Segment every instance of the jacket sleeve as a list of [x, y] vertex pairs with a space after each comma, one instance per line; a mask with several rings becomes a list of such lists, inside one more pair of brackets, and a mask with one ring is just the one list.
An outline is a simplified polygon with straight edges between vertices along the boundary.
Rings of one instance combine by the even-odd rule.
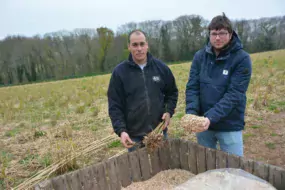
[[125, 106], [123, 86], [121, 79], [117, 74], [115, 69], [111, 76], [111, 77], [107, 93], [108, 99], [108, 109], [113, 128], [115, 132], [119, 137], [122, 132], [126, 132], [126, 124], [124, 114], [124, 104]]
[[192, 64], [190, 70], [189, 77], [188, 81], [186, 85], [186, 89], [185, 93], [186, 99], [186, 110], [185, 108], [186, 114], [191, 114], [198, 115], [200, 110], [200, 98], [199, 96], [200, 92], [200, 88], [199, 65], [200, 64], [199, 61], [198, 54], [196, 53], [192, 62]]
[[165, 97], [164, 95], [165, 112], [168, 112], [172, 118], [173, 113], [174, 114], [177, 103], [178, 97], [178, 90], [176, 84], [175, 78], [171, 70], [167, 66], [167, 77], [166, 82], [167, 80], [165, 91], [164, 93]]
[[247, 89], [249, 85], [250, 80], [252, 71], [251, 61], [249, 55], [247, 55], [240, 63], [235, 69], [232, 75], [230, 80], [230, 84], [227, 90], [222, 99], [204, 114], [207, 118], [208, 117], [211, 123], [216, 123], [223, 118], [229, 115], [232, 110], [239, 104], [244, 100]]

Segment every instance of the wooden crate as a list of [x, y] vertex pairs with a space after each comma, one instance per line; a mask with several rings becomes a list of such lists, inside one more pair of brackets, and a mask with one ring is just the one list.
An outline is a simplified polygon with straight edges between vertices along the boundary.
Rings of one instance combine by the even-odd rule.
[[153, 176], [161, 171], [169, 169], [182, 169], [187, 170], [195, 174], [199, 174], [208, 170], [220, 168], [240, 168], [270, 183], [279, 190], [285, 190], [285, 169], [271, 165], [258, 162], [226, 153], [221, 151], [203, 147], [194, 142], [177, 139], [169, 139], [164, 147], [158, 149], [151, 153], [147, 152], [146, 147], [130, 153], [126, 153], [115, 158], [109, 159], [108, 161], [97, 164], [44, 181], [35, 186], [35, 190], [49, 190], [53, 189], [58, 190], [108, 190], [118, 190], [129, 185], [133, 182], [148, 180]]

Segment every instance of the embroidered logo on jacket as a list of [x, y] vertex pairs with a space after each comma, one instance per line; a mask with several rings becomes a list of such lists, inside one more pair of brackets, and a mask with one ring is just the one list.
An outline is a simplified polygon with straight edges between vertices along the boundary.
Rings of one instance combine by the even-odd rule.
[[223, 75], [228, 75], [228, 70], [223, 70]]
[[158, 76], [153, 76], [152, 78], [154, 82], [159, 82], [160, 81], [160, 77]]

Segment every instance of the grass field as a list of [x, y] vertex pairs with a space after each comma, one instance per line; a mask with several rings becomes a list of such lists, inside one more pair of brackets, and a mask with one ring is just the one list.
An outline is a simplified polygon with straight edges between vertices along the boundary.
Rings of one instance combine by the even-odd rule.
[[[40, 170], [89, 143], [107, 136], [113, 133], [108, 115], [106, 93], [110, 76], [109, 74], [99, 76], [28, 85], [0, 88], [0, 189], [12, 187], [20, 183]], [[248, 93], [248, 98], [246, 114], [246, 130], [244, 131], [245, 157], [254, 159], [280, 166], [285, 167], [285, 59], [285, 50], [251, 54], [253, 65], [253, 74]], [[185, 88], [191, 63], [184, 63], [170, 66], [175, 75], [179, 91], [179, 99], [177, 108], [170, 127], [170, 136], [195, 140], [194, 134], [186, 134], [179, 125], [179, 120], [184, 115], [185, 101]], [[83, 167], [110, 157], [123, 149], [119, 141], [115, 141], [99, 152], [78, 158], [66, 168], [66, 171]]]

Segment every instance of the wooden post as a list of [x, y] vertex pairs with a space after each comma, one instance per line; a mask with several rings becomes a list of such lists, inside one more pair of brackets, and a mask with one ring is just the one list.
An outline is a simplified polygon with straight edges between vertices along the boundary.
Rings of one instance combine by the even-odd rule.
[[232, 154], [229, 154], [228, 157], [228, 167], [231, 168], [240, 168], [240, 157]]
[[140, 162], [140, 166], [142, 174], [143, 181], [144, 180], [146, 180], [151, 178], [151, 175], [150, 166], [148, 154], [146, 148], [142, 148], [138, 150], [139, 158]]
[[216, 168], [216, 151], [215, 149], [207, 148], [206, 149], [206, 160], [207, 170], [217, 169]]
[[216, 162], [217, 168], [228, 168], [228, 160], [227, 162], [228, 158], [228, 154], [225, 152], [218, 150], [216, 150]]
[[109, 189], [112, 190], [120, 190], [121, 188], [120, 180], [118, 170], [117, 159], [115, 158], [113, 158], [109, 160], [108, 161], [106, 164], [106, 168], [108, 173], [109, 181]]
[[117, 158], [119, 160], [117, 160], [119, 171], [119, 175], [122, 187], [126, 187], [131, 184], [131, 177], [129, 168], [130, 164], [129, 166], [128, 155], [128, 153], [126, 153], [122, 155]]
[[95, 176], [98, 183], [98, 186], [100, 190], [108, 189], [107, 178], [106, 180], [105, 164], [104, 162], [97, 164], [92, 168]]
[[98, 186], [95, 175], [93, 171], [92, 166], [82, 169], [78, 170], [79, 176], [79, 181], [80, 179], [79, 183], [85, 188], [82, 189], [98, 189]]
[[188, 142], [184, 140], [181, 140], [180, 143], [180, 157], [181, 169], [183, 169], [189, 171], [190, 169], [188, 162], [189, 152], [188, 146]]
[[269, 169], [268, 165], [258, 162], [254, 162], [253, 167], [254, 167], [253, 172], [254, 170], [254, 175], [256, 175], [256, 176], [261, 178], [266, 181], [269, 181]]
[[49, 190], [53, 189], [53, 187], [51, 181], [52, 180], [46, 180], [44, 181], [43, 181], [39, 183], [36, 185], [35, 186], [35, 190]]
[[66, 190], [68, 189], [65, 176], [63, 175], [59, 175], [61, 176], [58, 176], [54, 178], [51, 180], [53, 185], [53, 188], [56, 190]]
[[270, 165], [269, 166], [269, 182], [278, 190], [284, 190], [285, 188], [285, 170], [279, 167], [274, 166]]
[[247, 159], [243, 157], [241, 158], [240, 159], [240, 163], [241, 169], [242, 169], [247, 172], [253, 174], [254, 165], [252, 160]]
[[78, 170], [67, 174], [66, 177], [67, 183], [70, 189], [82, 189], [82, 187], [80, 183], [79, 175], [79, 171]]
[[198, 150], [197, 154], [198, 152], [197, 157], [197, 163], [198, 173], [202, 173], [206, 171], [206, 151], [204, 146], [198, 145], [198, 149], [196, 150]]
[[142, 179], [140, 164], [139, 162], [138, 151], [134, 151], [130, 153], [129, 154], [129, 159], [130, 167], [131, 171], [132, 181], [137, 182], [137, 181], [141, 181]]
[[159, 154], [158, 149], [155, 149], [154, 151], [150, 153], [151, 165], [152, 170], [151, 171], [151, 175], [153, 176], [160, 172], [161, 170], [160, 162], [159, 158]]
[[195, 143], [190, 141], [189, 140], [188, 145], [189, 152], [188, 161], [190, 169], [190, 170], [193, 174], [197, 174], [198, 173], [197, 164], [197, 157], [198, 147], [196, 146], [199, 146]]
[[163, 147], [159, 148], [158, 152], [159, 154], [159, 158], [161, 165], [161, 170], [166, 170], [170, 168], [170, 145], [169, 141], [165, 141], [165, 143]]
[[180, 163], [180, 158], [179, 160], [180, 152], [180, 140], [178, 139], [172, 139], [171, 141], [170, 139], [171, 149], [171, 157], [170, 168], [172, 169], [176, 169], [181, 168]]

